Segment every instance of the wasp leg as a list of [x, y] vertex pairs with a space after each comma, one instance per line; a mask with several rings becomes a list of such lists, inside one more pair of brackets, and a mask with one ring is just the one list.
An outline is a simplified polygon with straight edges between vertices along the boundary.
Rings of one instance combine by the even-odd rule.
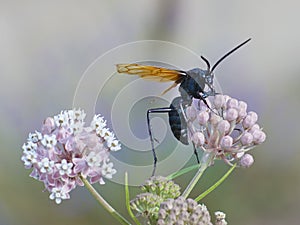
[[175, 110], [168, 107], [164, 107], [162, 108], [155, 108], [147, 110], [147, 122], [149, 137], [150, 135], [151, 147], [152, 149], [154, 162], [153, 167], [152, 176], [154, 176], [156, 168], [157, 158], [156, 153], [154, 147], [154, 142], [155, 138], [153, 138], [150, 122], [150, 113], [168, 113], [172, 111], [174, 111]]
[[199, 163], [200, 165], [200, 163], [197, 151], [194, 143], [193, 142], [194, 153], [196, 157], [198, 165]]

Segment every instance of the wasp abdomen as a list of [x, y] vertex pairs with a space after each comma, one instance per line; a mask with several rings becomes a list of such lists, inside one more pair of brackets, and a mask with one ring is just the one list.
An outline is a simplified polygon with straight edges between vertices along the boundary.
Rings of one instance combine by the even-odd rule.
[[169, 123], [172, 131], [177, 140], [186, 145], [190, 144], [189, 143], [188, 141], [187, 124], [183, 116], [182, 112], [180, 108], [180, 104], [182, 100], [182, 98], [180, 97], [178, 97], [173, 100], [171, 105], [170, 106], [171, 110], [172, 109], [169, 113]]

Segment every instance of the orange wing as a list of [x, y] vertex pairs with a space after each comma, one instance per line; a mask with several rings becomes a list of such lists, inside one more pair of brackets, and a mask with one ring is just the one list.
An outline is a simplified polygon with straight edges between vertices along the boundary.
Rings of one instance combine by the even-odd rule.
[[120, 73], [124, 73], [132, 75], [137, 75], [144, 79], [147, 79], [160, 82], [166, 82], [175, 81], [175, 82], [181, 79], [185, 75], [185, 71], [175, 70], [169, 69], [152, 66], [136, 64], [117, 64], [117, 71]]
[[182, 79], [186, 74], [184, 71], [167, 69], [153, 66], [142, 65], [138, 64], [117, 64], [117, 71], [120, 73], [124, 73], [132, 75], [137, 75], [144, 79], [147, 79], [160, 82], [167, 82], [174, 81], [174, 83], [162, 93], [162, 95], [178, 85], [182, 80]]

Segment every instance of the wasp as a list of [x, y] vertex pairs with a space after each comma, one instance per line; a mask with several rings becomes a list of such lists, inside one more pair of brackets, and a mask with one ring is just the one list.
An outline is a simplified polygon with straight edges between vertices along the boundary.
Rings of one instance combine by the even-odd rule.
[[[203, 55], [201, 58], [207, 66], [206, 70], [195, 68], [187, 71], [157, 67], [148, 65], [136, 64], [116, 64], [118, 73], [123, 73], [131, 75], [136, 75], [144, 79], [146, 79], [161, 82], [172, 82], [174, 83], [161, 94], [164, 94], [179, 84], [179, 89], [180, 96], [174, 98], [169, 107], [147, 109], [147, 123], [154, 161], [152, 175], [155, 174], [157, 158], [154, 146], [154, 140], [150, 124], [150, 114], [155, 113], [168, 113], [170, 128], [176, 139], [185, 145], [189, 145], [188, 136], [188, 128], [187, 124], [188, 122], [185, 115], [185, 109], [192, 104], [193, 98], [201, 100], [210, 108], [206, 100], [207, 96], [213, 96], [217, 94], [213, 85], [214, 79], [214, 70], [224, 59], [251, 40], [251, 37], [225, 54], [211, 67], [209, 62]], [[193, 143], [194, 153], [199, 164], [199, 158], [194, 144]]]

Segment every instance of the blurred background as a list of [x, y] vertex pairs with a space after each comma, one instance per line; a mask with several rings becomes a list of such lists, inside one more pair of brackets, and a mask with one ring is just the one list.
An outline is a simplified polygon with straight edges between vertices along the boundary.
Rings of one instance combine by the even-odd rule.
[[[203, 200], [212, 213], [217, 210], [226, 212], [229, 224], [253, 225], [258, 224], [299, 224], [300, 194], [299, 188], [300, 184], [299, 121], [300, 100], [299, 102], [300, 66], [298, 59], [300, 49], [299, 10], [300, 4], [297, 0], [211, 1], [152, 0], [148, 1], [56, 1], [41, 2], [31, 1], [0, 1], [0, 119], [0, 144], [1, 148], [0, 167], [0, 225], [77, 224], [117, 224], [115, 220], [93, 199], [86, 189], [80, 187], [71, 192], [71, 199], [63, 202], [60, 206], [49, 200], [47, 192], [42, 192], [43, 184], [28, 177], [30, 171], [24, 169], [20, 159], [22, 151], [21, 146], [26, 140], [28, 133], [40, 128], [42, 121], [48, 116], [52, 116], [64, 109], [72, 108], [80, 80], [87, 69], [97, 58], [114, 48], [129, 42], [145, 40], [160, 40], [176, 43], [206, 57], [213, 63], [226, 52], [251, 36], [252, 41], [221, 64], [215, 72], [224, 93], [248, 101], [248, 109], [256, 111], [259, 115], [259, 123], [267, 134], [267, 142], [252, 151], [256, 161], [253, 167], [246, 169], [237, 169], [222, 185]], [[99, 68], [99, 76], [110, 78], [108, 93], [100, 97], [102, 102], [95, 100], [95, 111], [103, 113], [109, 120], [110, 115], [105, 103], [111, 104], [121, 87], [136, 78], [130, 77], [117, 79], [111, 69], [109, 74]], [[128, 218], [124, 204], [124, 186], [108, 180], [105, 186], [94, 185], [118, 211]], [[220, 162], [208, 171], [192, 195], [195, 196], [218, 179], [229, 167]], [[147, 140], [144, 109], [149, 107], [146, 103], [141, 111], [135, 108], [136, 120], [142, 123], [135, 132]], [[116, 156], [120, 160], [129, 160], [143, 164], [143, 155], [133, 154], [127, 149]], [[158, 95], [167, 86], [147, 81], [146, 85]], [[80, 92], [82, 99], [75, 104], [85, 109], [79, 102], [90, 101], [89, 86], [85, 91]], [[185, 186], [193, 174], [192, 172], [176, 180], [180, 185]], [[120, 62], [110, 58], [109, 67], [114, 68], [115, 63], [129, 63], [131, 59], [128, 55], [128, 61]], [[131, 89], [138, 100], [143, 92], [143, 88]], [[174, 65], [189, 70], [192, 63], [182, 61], [181, 65]], [[178, 143], [170, 134], [163, 142]], [[167, 157], [167, 153], [158, 150], [160, 159]], [[147, 163], [152, 164], [151, 153], [147, 153]], [[132, 186], [131, 195], [138, 193], [138, 189]], [[124, 118], [123, 111], [114, 116]], [[150, 174], [139, 174], [144, 180]], [[192, 65], [205, 68], [205, 63]], [[124, 107], [134, 103], [122, 102]], [[194, 164], [196, 159], [192, 158], [188, 164]], [[150, 149], [147, 141], [145, 148]], [[176, 89], [171, 95], [176, 96]], [[165, 130], [169, 132], [167, 123]]]

